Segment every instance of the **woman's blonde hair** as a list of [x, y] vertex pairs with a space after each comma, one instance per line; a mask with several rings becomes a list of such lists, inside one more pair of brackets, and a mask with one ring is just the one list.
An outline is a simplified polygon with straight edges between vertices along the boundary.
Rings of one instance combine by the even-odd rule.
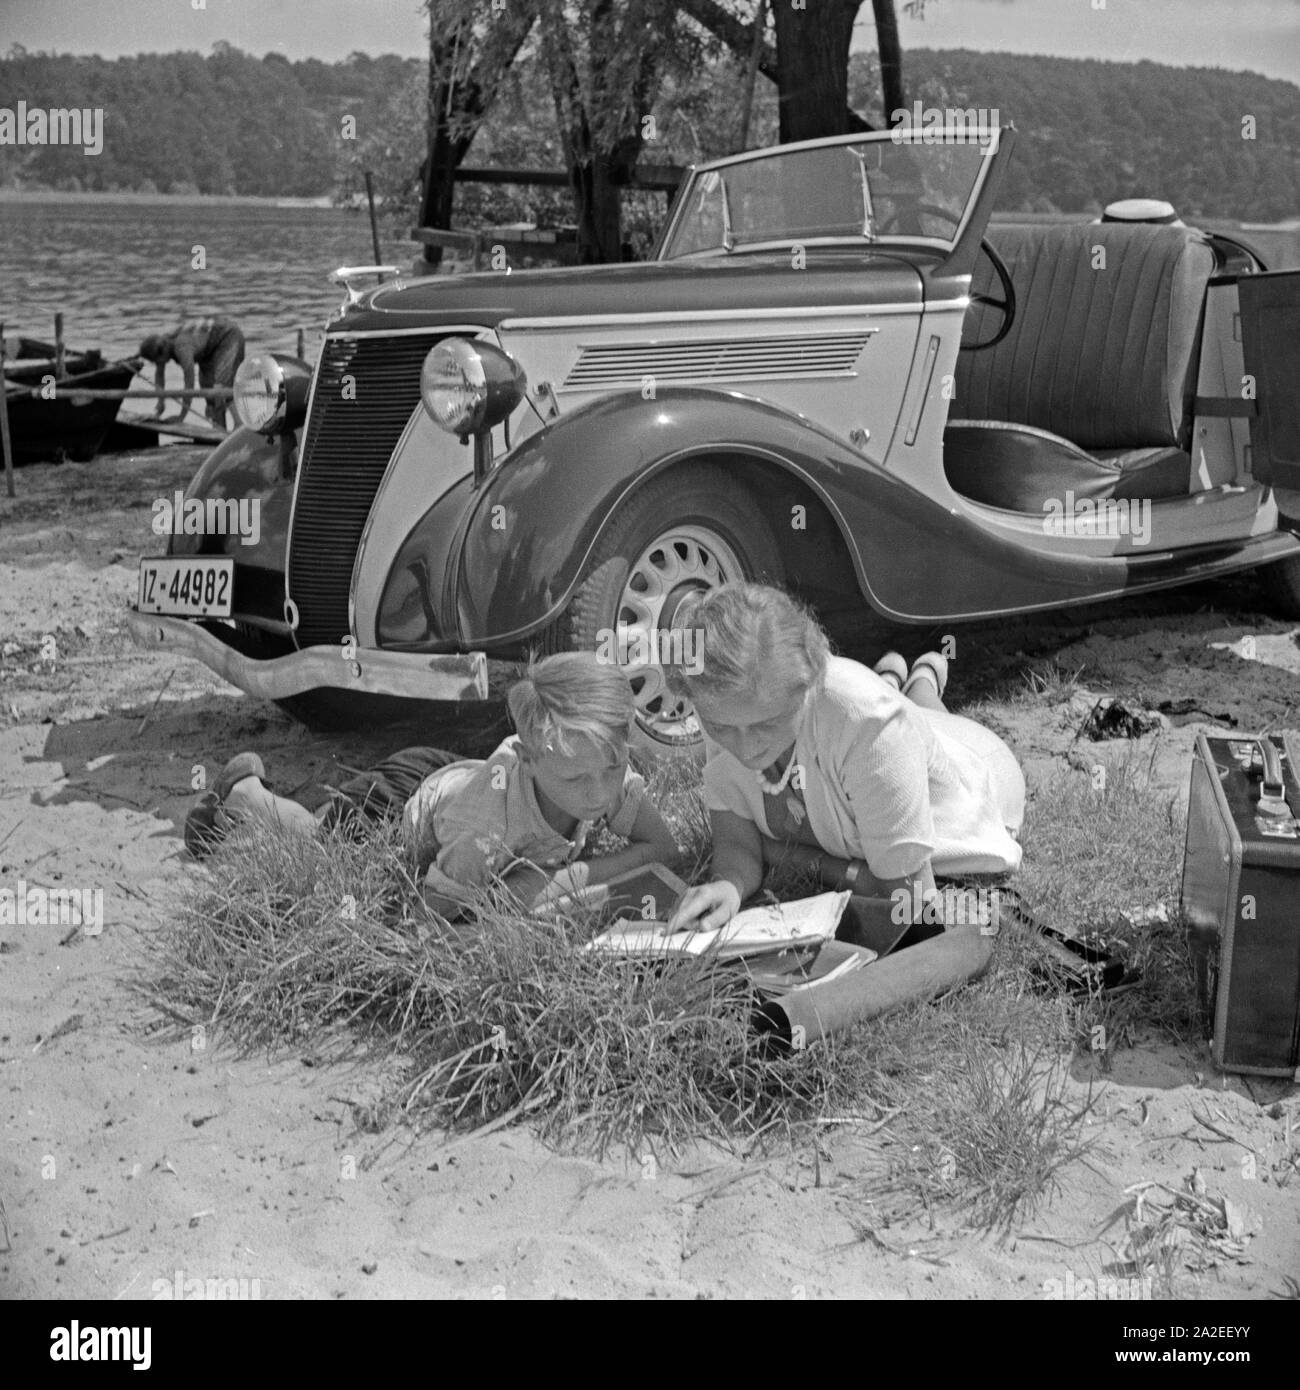
[[784, 590], [755, 583], [731, 583], [683, 600], [674, 616], [674, 626], [694, 631], [693, 649], [699, 659], [689, 667], [677, 664], [664, 668], [668, 684], [674, 693], [688, 698], [694, 695], [752, 695], [762, 691], [803, 692], [819, 682], [831, 653], [829, 640], [809, 610]]
[[604, 750], [612, 763], [626, 757], [628, 736], [634, 713], [633, 693], [624, 669], [589, 652], [566, 652], [537, 660], [531, 657], [524, 677], [511, 686], [505, 698], [517, 731], [525, 747], [537, 757], [552, 751], [571, 756], [575, 739], [586, 737]]

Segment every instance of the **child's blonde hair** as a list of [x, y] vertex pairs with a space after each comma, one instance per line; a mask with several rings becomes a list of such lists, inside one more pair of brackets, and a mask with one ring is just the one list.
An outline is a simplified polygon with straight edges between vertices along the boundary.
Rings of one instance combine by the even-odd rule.
[[628, 736], [634, 713], [633, 693], [624, 669], [589, 652], [565, 652], [537, 660], [531, 657], [525, 675], [507, 691], [507, 704], [522, 744], [537, 757], [552, 751], [571, 756], [575, 739], [586, 737], [604, 750], [612, 763], [626, 757]]
[[694, 648], [699, 658], [693, 668], [680, 665], [666, 666], [665, 675], [670, 689], [680, 696], [750, 696], [760, 692], [801, 693], [816, 684], [824, 674], [831, 651], [827, 637], [808, 609], [780, 588], [753, 583], [729, 583], [702, 594], [686, 596], [674, 614], [674, 626], [697, 630]]

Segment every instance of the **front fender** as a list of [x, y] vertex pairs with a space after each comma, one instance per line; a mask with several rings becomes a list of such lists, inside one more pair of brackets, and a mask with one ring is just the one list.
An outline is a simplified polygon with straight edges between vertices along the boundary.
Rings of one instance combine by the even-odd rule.
[[770, 446], [794, 429], [809, 430], [806, 422], [737, 392], [674, 387], [646, 400], [635, 391], [607, 396], [557, 420], [524, 442], [488, 479], [465, 515], [455, 568], [455, 613], [461, 642], [506, 644], [532, 635], [556, 619], [570, 599], [598, 537], [620, 501], [635, 485], [666, 467], [698, 455], [740, 451], [760, 440]]
[[[912, 622], [1080, 601], [1100, 589], [1125, 582], [1124, 560], [1056, 556], [992, 535], [944, 500], [935, 500], [807, 420], [738, 392], [685, 388], [660, 391], [655, 400], [628, 393], [604, 398], [530, 436], [489, 478], [465, 511], [453, 564], [456, 625], [461, 643], [500, 646], [530, 637], [554, 621], [571, 599], [594, 545], [622, 497], [660, 470], [696, 457], [727, 457], [777, 465], [804, 483], [824, 503], [845, 541], [862, 596], [885, 618]], [[908, 473], [932, 476], [916, 459]]]
[[[200, 519], [200, 509], [176, 508], [173, 496], [155, 502], [153, 524], [155, 534], [169, 536], [168, 555], [230, 555], [242, 565], [284, 573], [299, 438], [295, 430], [270, 438], [246, 427], [239, 427], [209, 455], [184, 490], [183, 502], [231, 501], [242, 504], [241, 518], [254, 523], [241, 534], [224, 527], [209, 527], [210, 515]], [[191, 522], [202, 529], [186, 529]]]

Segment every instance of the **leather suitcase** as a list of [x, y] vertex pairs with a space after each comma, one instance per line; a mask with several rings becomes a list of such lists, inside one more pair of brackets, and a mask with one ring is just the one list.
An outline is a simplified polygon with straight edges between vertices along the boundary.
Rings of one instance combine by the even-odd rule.
[[1300, 736], [1290, 733], [1258, 739], [1199, 734], [1192, 765], [1181, 904], [1204, 1007], [1213, 1014], [1212, 1057], [1221, 1070], [1290, 1077], [1300, 1062], [1300, 794]]

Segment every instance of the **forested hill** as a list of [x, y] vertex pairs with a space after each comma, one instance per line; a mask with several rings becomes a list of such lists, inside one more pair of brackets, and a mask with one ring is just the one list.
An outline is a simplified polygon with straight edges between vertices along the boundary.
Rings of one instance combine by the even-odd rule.
[[0, 108], [15, 109], [20, 99], [30, 108], [103, 108], [103, 151], [87, 157], [80, 148], [0, 146], [0, 186], [30, 185], [68, 189], [314, 197], [332, 192], [340, 163], [350, 151], [343, 118], [352, 116], [355, 130], [365, 131], [393, 91], [425, 70], [419, 60], [358, 55], [345, 62], [296, 61], [271, 53], [261, 60], [220, 42], [209, 56], [182, 52], [106, 60], [95, 56], [53, 56], [13, 51], [0, 62]]
[[[102, 108], [104, 144], [98, 156], [63, 147], [0, 145], [0, 186], [313, 197], [353, 186], [358, 163], [413, 172], [420, 160], [423, 65], [419, 60], [357, 54], [338, 63], [251, 56], [220, 42], [207, 57], [194, 53], [153, 54], [115, 60], [11, 51], [0, 63], [0, 108]], [[1020, 141], [999, 203], [1003, 209], [1078, 212], [1114, 198], [1139, 194], [1169, 198], [1185, 215], [1271, 221], [1300, 215], [1300, 89], [1287, 82], [1227, 71], [918, 48], [903, 55], [907, 98], [935, 107], [994, 108], [1020, 130]], [[659, 123], [667, 135], [647, 158], [680, 163], [730, 151], [710, 138], [725, 142], [738, 105], [739, 65], [729, 61], [672, 88]], [[554, 121], [544, 82], [524, 71], [470, 156], [553, 167], [557, 161]], [[881, 124], [874, 55], [855, 55], [850, 78], [853, 102], [874, 124]], [[714, 104], [723, 118], [691, 121], [689, 142], [671, 104]], [[753, 130], [761, 136], [774, 130], [771, 87], [762, 83]]]
[[[1270, 221], [1300, 217], [1300, 88], [1288, 82], [1215, 68], [1181, 69], [1143, 61], [1134, 64], [949, 50], [915, 50], [903, 56], [908, 99], [944, 107], [998, 107], [1001, 122], [1014, 121], [1020, 137], [998, 203], [1007, 210], [1082, 211], [1123, 196], [1158, 196], [1172, 202], [1184, 215]], [[854, 57], [850, 86], [857, 109], [868, 111], [878, 87], [873, 74], [873, 54]]]

